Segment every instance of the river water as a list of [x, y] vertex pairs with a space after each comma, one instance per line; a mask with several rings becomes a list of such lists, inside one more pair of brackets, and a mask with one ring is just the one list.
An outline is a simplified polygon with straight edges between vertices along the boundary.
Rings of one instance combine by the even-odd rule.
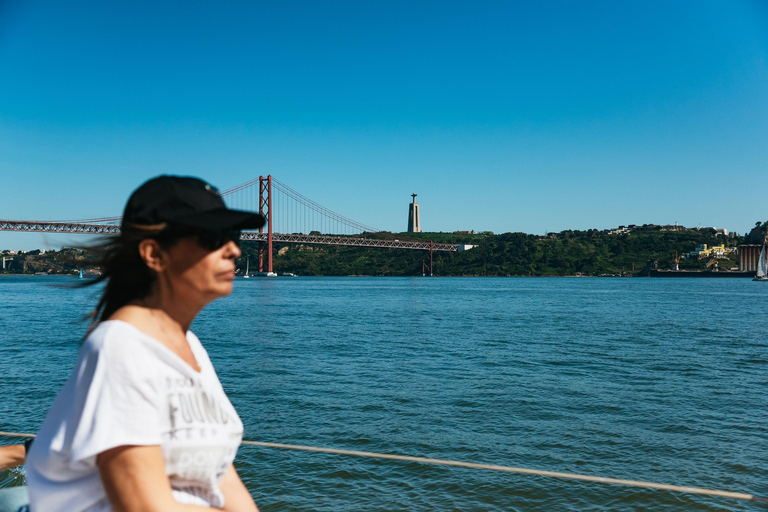
[[[246, 439], [421, 456], [768, 494], [768, 325], [764, 318], [768, 285], [741, 279], [499, 278], [282, 278], [238, 280], [232, 295], [209, 306], [192, 325], [209, 352], [223, 384], [243, 420]], [[603, 510], [706, 511], [763, 510], [757, 505], [734, 500], [504, 473], [242, 446], [235, 465], [263, 511], [592, 511]], [[80, 319], [95, 302], [94, 289], [75, 289], [73, 277], [0, 277], [0, 431], [34, 432], [71, 368], [86, 326]], [[24, 470], [0, 473], [0, 487], [22, 482]]]

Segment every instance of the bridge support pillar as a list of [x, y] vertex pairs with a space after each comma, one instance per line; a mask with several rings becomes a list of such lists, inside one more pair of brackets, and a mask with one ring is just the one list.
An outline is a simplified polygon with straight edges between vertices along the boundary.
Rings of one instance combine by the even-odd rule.
[[430, 277], [434, 276], [433, 275], [433, 253], [434, 245], [433, 241], [430, 241], [429, 256], [430, 254], [430, 261], [428, 267], [425, 260], [423, 260], [422, 275], [426, 277], [427, 270], [428, 268]]
[[[267, 230], [267, 242], [259, 242], [258, 256], [259, 254], [259, 272], [273, 272], [272, 252], [273, 240], [273, 227], [271, 211], [272, 209], [272, 175], [265, 177], [259, 176], [259, 213], [265, 217]], [[264, 225], [259, 229], [259, 233], [264, 233]]]

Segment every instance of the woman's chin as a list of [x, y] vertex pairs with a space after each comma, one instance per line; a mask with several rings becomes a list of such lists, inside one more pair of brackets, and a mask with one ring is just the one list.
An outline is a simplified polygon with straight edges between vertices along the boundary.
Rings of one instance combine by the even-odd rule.
[[208, 302], [215, 300], [219, 298], [225, 297], [231, 294], [233, 290], [233, 284], [230, 280], [226, 282], [220, 282], [214, 287], [209, 288], [205, 294], [208, 298]]

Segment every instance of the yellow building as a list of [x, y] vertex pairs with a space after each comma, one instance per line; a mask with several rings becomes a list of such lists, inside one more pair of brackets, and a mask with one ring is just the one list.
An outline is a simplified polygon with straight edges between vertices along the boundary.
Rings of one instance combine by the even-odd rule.
[[707, 244], [703, 244], [697, 248], [689, 253], [689, 257], [696, 257], [699, 259], [712, 258], [710, 257], [719, 258], [723, 258], [729, 253], [734, 251], [734, 248], [728, 247], [727, 249], [724, 244], [716, 246], [710, 247], [709, 248]]

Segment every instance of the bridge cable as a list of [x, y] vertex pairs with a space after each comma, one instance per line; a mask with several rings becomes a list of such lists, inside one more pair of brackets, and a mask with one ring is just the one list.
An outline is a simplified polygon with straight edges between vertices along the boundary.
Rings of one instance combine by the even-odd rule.
[[[601, 477], [571, 473], [549, 471], [497, 465], [467, 462], [371, 452], [288, 444], [242, 440], [242, 445], [279, 449], [322, 453], [411, 462], [496, 471], [598, 483], [619, 485], [719, 497], [729, 498], [762, 503], [768, 503], [768, 497], [739, 492], [673, 485], [642, 481]], [[35, 438], [35, 434], [7, 432], [0, 432], [0, 436], [26, 438]]]
[[301, 194], [273, 177], [272, 182], [274, 187], [290, 198], [315, 211], [325, 218], [326, 221], [335, 220], [349, 226], [369, 232], [377, 232], [377, 230], [339, 214], [325, 207]]

